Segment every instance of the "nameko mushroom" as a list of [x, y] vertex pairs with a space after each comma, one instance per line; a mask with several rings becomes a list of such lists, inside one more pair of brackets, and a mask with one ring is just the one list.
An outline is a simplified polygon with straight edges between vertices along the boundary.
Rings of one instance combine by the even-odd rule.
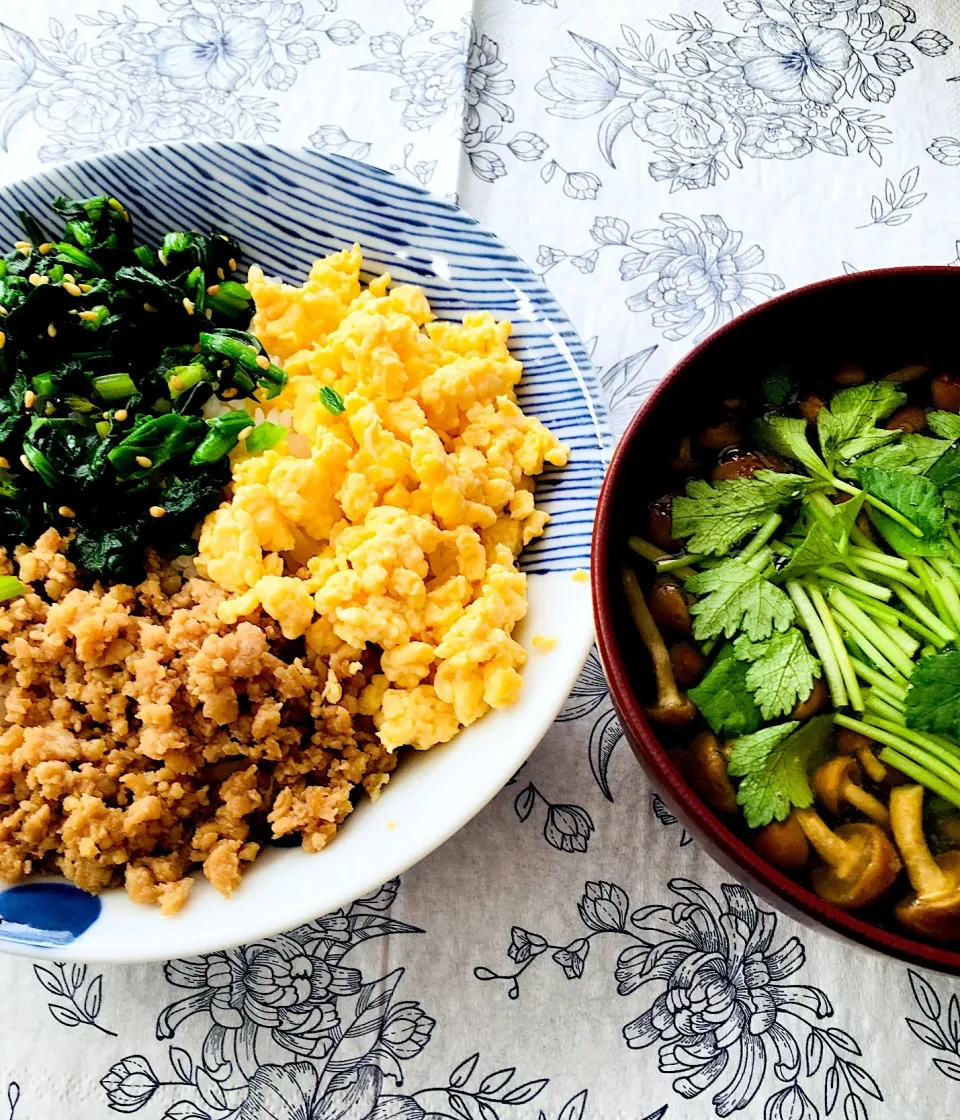
[[960, 850], [950, 850], [935, 858], [931, 853], [924, 835], [922, 815], [923, 787], [919, 785], [905, 785], [892, 789], [890, 801], [890, 820], [894, 835], [913, 889], [895, 908], [895, 915], [901, 923], [914, 931], [939, 940], [950, 940], [960, 937]]
[[901, 868], [901, 862], [890, 840], [877, 825], [870, 823], [853, 823], [840, 825], [836, 830], [831, 830], [813, 808], [795, 809], [796, 816], [807, 838], [822, 860], [811, 872], [811, 882], [816, 893], [826, 900], [846, 909], [855, 909], [866, 906], [880, 898], [889, 890]]

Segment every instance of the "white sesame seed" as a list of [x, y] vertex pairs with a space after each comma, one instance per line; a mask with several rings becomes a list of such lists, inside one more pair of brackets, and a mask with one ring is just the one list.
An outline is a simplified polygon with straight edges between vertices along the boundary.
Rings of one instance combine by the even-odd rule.
[[243, 440], [247, 439], [254, 429], [252, 425], [243, 429], [238, 435], [238, 439]]
[[238, 392], [237, 388], [231, 387], [224, 391], [221, 395], [223, 400], [227, 400], [232, 399], [237, 396]]
[[29, 275], [28, 280], [34, 286], [40, 286], [49, 283], [49, 276], [42, 276], [34, 272]]
[[165, 255], [162, 251], [158, 251], [157, 255], [159, 260], [162, 265], [167, 266], [167, 259]]
[[268, 357], [264, 355], [259, 355], [256, 360], [256, 365], [263, 369], [270, 369], [270, 362]]
[[82, 294], [79, 286], [73, 282], [64, 281], [62, 286], [71, 296], [79, 296]]
[[212, 284], [206, 287], [206, 294], [214, 295], [218, 293], [220, 289], [220, 284]]
[[72, 518], [76, 516], [75, 511], [70, 507], [66, 505], [60, 506], [58, 511], [61, 517]]
[[154, 306], [147, 302], [143, 302], [143, 310], [149, 313], [153, 313], [157, 310]]
[[84, 283], [80, 282], [78, 286], [80, 287], [82, 293], [86, 293], [92, 290], [92, 285], [88, 283]]
[[225, 280], [225, 273], [222, 267], [217, 267], [217, 274], [220, 280]]
[[194, 315], [194, 303], [188, 297], [184, 297], [182, 302], [185, 309], [188, 315]]
[[24, 394], [23, 401], [24, 407], [28, 409], [32, 408], [36, 401], [36, 396], [35, 392], [31, 390], [27, 390]]
[[35, 468], [31, 465], [25, 454], [21, 454], [20, 461], [25, 468], [30, 472], [34, 472]]
[[163, 517], [166, 513], [165, 507], [154, 505], [149, 508], [149, 512], [152, 517], [157, 518]]
[[237, 263], [234, 258], [230, 258], [228, 262], [228, 267], [231, 272], [237, 270]]
[[175, 390], [178, 391], [182, 390], [183, 386], [182, 378], [178, 375], [173, 375], [170, 379], [170, 387]]
[[38, 246], [38, 252], [42, 255], [46, 255], [50, 252], [52, 247], [50, 243], [44, 242]]
[[128, 411], [125, 409], [118, 409], [114, 415], [114, 419], [119, 422], [127, 421], [128, 416]]
[[15, 242], [15, 249], [21, 250], [25, 249], [29, 250], [33, 247], [29, 241], [20, 240], [20, 241]]
[[95, 321], [98, 317], [97, 312], [90, 310], [79, 311], [78, 314], [80, 318], [86, 321]]
[[151, 459], [142, 455], [140, 455], [135, 457], [135, 463], [143, 469], [149, 469], [153, 464]]
[[66, 283], [74, 283], [75, 279], [74, 275], [70, 273], [65, 273], [63, 279]]
[[205, 316], [208, 320], [212, 320], [213, 312], [211, 308], [206, 308], [204, 312]]
[[0, 469], [9, 469], [10, 464], [6, 457], [0, 456]]
[[50, 338], [54, 338], [57, 334], [57, 330], [54, 324], [52, 322], [48, 324], [47, 333]]
[[4, 331], [0, 331], [0, 350], [2, 350], [5, 345], [6, 339], [6, 335]]

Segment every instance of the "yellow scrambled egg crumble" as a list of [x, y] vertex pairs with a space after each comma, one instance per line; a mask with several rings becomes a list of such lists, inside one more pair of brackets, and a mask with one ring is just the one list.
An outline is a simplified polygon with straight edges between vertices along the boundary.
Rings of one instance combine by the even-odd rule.
[[[288, 375], [288, 384], [272, 405], [290, 416], [287, 438], [271, 451], [234, 457], [232, 497], [203, 522], [197, 570], [235, 594], [218, 611], [227, 623], [260, 608], [278, 621], [286, 638], [300, 637], [317, 653], [361, 651], [369, 643], [381, 649], [380, 670], [358, 699], [358, 712], [373, 717], [382, 743], [391, 750], [407, 744], [422, 749], [447, 741], [490, 709], [512, 704], [519, 692], [525, 652], [510, 634], [527, 609], [526, 580], [514, 563], [523, 546], [542, 533], [548, 516], [534, 506], [532, 478], [548, 464], [565, 465], [569, 452], [538, 420], [521, 411], [514, 391], [523, 369], [506, 348], [511, 326], [485, 313], [467, 313], [462, 324], [435, 320], [422, 289], [381, 276], [362, 288], [360, 249], [356, 246], [315, 262], [302, 288], [269, 280], [254, 266], [247, 280], [258, 310], [250, 328]], [[324, 385], [342, 396], [344, 412], [333, 414], [319, 398]]]

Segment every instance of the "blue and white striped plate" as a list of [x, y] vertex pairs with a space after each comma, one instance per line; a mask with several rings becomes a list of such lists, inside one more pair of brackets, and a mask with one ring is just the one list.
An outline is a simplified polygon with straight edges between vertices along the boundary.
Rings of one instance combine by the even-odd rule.
[[[568, 467], [547, 470], [537, 483], [537, 501], [552, 517], [545, 535], [523, 553], [522, 566], [529, 576], [530, 611], [516, 634], [530, 652], [522, 698], [511, 710], [489, 714], [447, 746], [407, 759], [378, 802], [360, 806], [328, 849], [316, 855], [274, 849], [257, 862], [232, 900], [224, 900], [201, 882], [184, 911], [172, 920], [130, 902], [122, 891], [105, 894], [98, 909], [55, 882], [0, 892], [0, 950], [69, 959], [137, 960], [208, 951], [286, 929], [350, 901], [411, 866], [463, 825], [500, 789], [537, 745], [568, 694], [593, 638], [588, 584], [571, 580], [574, 570], [588, 567], [592, 523], [611, 435], [590, 360], [565, 314], [540, 279], [494, 235], [458, 208], [379, 169], [348, 159], [310, 151], [230, 142], [156, 145], [112, 152], [53, 168], [0, 189], [0, 243], [9, 244], [23, 236], [16, 212], [22, 208], [55, 229], [50, 203], [60, 193], [74, 198], [106, 193], [120, 198], [132, 213], [138, 238], [157, 244], [168, 229], [217, 227], [232, 232], [243, 244], [245, 259], [290, 282], [301, 282], [314, 258], [358, 241], [368, 269], [421, 285], [439, 317], [458, 320], [468, 310], [485, 309], [514, 323], [511, 350], [525, 367], [518, 394], [523, 410], [540, 418], [573, 451]], [[532, 651], [529, 639], [537, 632], [559, 639], [551, 653]]]

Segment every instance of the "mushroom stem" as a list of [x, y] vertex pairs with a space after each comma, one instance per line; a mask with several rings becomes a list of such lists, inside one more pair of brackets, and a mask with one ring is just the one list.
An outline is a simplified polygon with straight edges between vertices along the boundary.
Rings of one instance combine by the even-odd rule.
[[885, 805], [877, 798], [851, 781], [846, 781], [841, 787], [841, 794], [843, 798], [877, 823], [883, 826], [887, 825], [889, 821], [889, 814]]
[[919, 785], [897, 786], [891, 791], [890, 808], [891, 824], [895, 840], [912, 886], [916, 893], [925, 897], [943, 894], [953, 889], [950, 879], [939, 866], [929, 850], [924, 834], [922, 820], [923, 787]]
[[691, 722], [695, 714], [694, 704], [678, 691], [668, 650], [648, 608], [635, 573], [625, 566], [622, 570], [622, 582], [633, 620], [652, 660], [656, 679], [658, 698], [656, 707], [648, 709], [648, 714], [657, 722], [676, 726]]
[[809, 808], [799, 808], [794, 810], [797, 820], [810, 843], [825, 862], [836, 869], [841, 876], [845, 875], [856, 861], [856, 852], [853, 846], [842, 839], [830, 829], [816, 812]]
[[856, 756], [864, 770], [872, 781], [878, 784], [882, 782], [887, 776], [887, 769], [877, 758], [870, 747], [865, 746], [861, 748], [856, 752]]

